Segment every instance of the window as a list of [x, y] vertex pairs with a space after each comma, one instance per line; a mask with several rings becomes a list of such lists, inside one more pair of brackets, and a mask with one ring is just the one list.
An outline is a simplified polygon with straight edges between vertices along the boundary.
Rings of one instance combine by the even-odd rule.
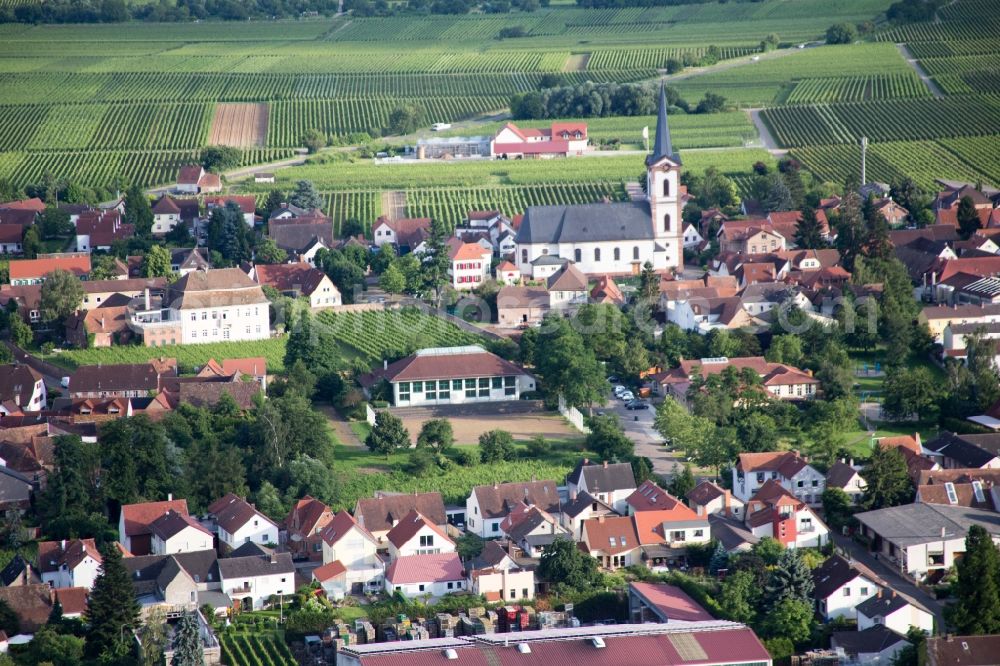
[[516, 597], [516, 590], [512, 588], [511, 590], [510, 588], [510, 594], [509, 599], [515, 599]]
[[600, 248], [595, 248], [594, 251], [594, 261], [600, 261], [601, 259], [601, 253]]
[[491, 387], [494, 389], [499, 389], [503, 387], [503, 377], [493, 377], [491, 381]]
[[867, 596], [868, 594], [868, 588], [866, 587], [861, 587], [860, 590], [860, 595], [863, 596]]
[[433, 535], [422, 535], [419, 537], [420, 547], [432, 547], [434, 544], [434, 540]]
[[640, 260], [639, 259], [639, 248], [640, 247], [637, 246], [633, 247], [633, 253], [632, 257], [634, 261]]
[[420, 592], [424, 592], [425, 590], [425, 586], [424, 584], [420, 584], [418, 587], [418, 588]]
[[669, 178], [664, 178], [663, 183], [663, 196], [666, 197], [670, 196], [670, 183]]
[[579, 249], [575, 249], [574, 252], [574, 259], [576, 263], [578, 263], [582, 261], [582, 251]]
[[620, 249], [616, 247], [613, 251], [614, 260], [616, 261], [620, 261]]
[[458, 391], [462, 389], [462, 380], [458, 379], [452, 381], [452, 389]]
[[812, 486], [814, 487], [818, 487], [819, 483], [819, 481], [817, 480], [813, 480], [812, 482]]
[[207, 320], [207, 315], [208, 315], [207, 311], [201, 313], [201, 318], [203, 321]]
[[703, 537], [703, 529], [698, 529], [694, 531], [694, 537]]
[[843, 597], [847, 597], [851, 596], [851, 591], [849, 587], [845, 587], [843, 590]]
[[522, 591], [522, 598], [527, 598], [528, 596], [528, 588], [523, 588]]
[[765, 474], [763, 473], [757, 473], [757, 483], [763, 483], [764, 481]]
[[465, 379], [465, 388], [468, 389], [474, 389], [476, 386], [476, 380], [472, 378], [468, 378], [470, 379]]
[[499, 524], [498, 522], [494, 522], [492, 526], [492, 531], [495, 532], [499, 532]]
[[804, 486], [804, 482], [802, 480], [798, 480], [796, 485], [797, 485], [798, 488], [802, 488]]
[[663, 232], [667, 232], [671, 231], [671, 217], [669, 213], [664, 215], [663, 222]]
[[419, 381], [412, 382], [412, 391], [415, 393], [423, 393], [423, 383]]
[[453, 590], [454, 583], [452, 582], [448, 582], [447, 585], [447, 589], [451, 590], [452, 588]]
[[190, 318], [191, 321], [196, 321], [197, 317], [196, 318], [196, 313], [191, 313]]

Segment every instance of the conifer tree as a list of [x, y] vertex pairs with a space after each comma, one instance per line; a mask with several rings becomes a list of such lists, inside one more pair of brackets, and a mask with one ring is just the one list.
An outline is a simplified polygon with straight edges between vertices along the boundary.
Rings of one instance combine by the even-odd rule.
[[719, 570], [728, 568], [729, 556], [722, 542], [718, 542], [709, 562], [709, 570], [711, 574], [717, 574]]
[[667, 487], [667, 491], [672, 495], [683, 501], [688, 493], [696, 487], [696, 481], [693, 475], [690, 464], [685, 464], [680, 472], [674, 476]]
[[113, 545], [109, 544], [102, 549], [102, 562], [93, 586], [84, 619], [89, 626], [86, 644], [87, 655], [92, 658], [107, 657], [120, 657], [129, 653], [132, 632], [140, 626], [140, 608], [135, 596], [135, 591], [127, 571], [122, 562], [121, 552]]
[[1000, 556], [988, 532], [980, 525], [972, 525], [965, 540], [965, 554], [957, 563], [956, 603], [951, 606], [952, 611], [950, 620], [955, 626], [958, 633], [963, 635], [992, 634], [1000, 633], [1000, 591], [997, 586], [1000, 579]]
[[173, 643], [174, 653], [170, 666], [204, 666], [204, 655], [202, 643], [198, 631], [198, 622], [193, 612], [186, 612], [179, 620]]
[[795, 243], [799, 248], [808, 249], [815, 249], [825, 247], [826, 244], [823, 238], [821, 225], [817, 217], [815, 209], [811, 207], [805, 207], [801, 213], [801, 217], [796, 227], [795, 236]]
[[911, 501], [913, 492], [906, 462], [901, 452], [895, 448], [884, 448], [877, 446], [869, 463], [860, 473], [866, 484], [862, 505], [867, 510], [871, 510], [895, 506]]
[[805, 563], [795, 550], [787, 549], [780, 554], [776, 568], [772, 571], [765, 590], [765, 607], [769, 612], [778, 607], [781, 602], [788, 600], [807, 603], [811, 605], [811, 597], [814, 587], [812, 575]]

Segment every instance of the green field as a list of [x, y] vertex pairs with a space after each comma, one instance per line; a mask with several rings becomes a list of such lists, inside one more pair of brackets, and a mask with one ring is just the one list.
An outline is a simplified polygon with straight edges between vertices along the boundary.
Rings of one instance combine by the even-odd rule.
[[400, 310], [390, 310], [336, 313], [329, 311], [318, 314], [316, 325], [321, 326], [338, 342], [358, 352], [368, 361], [378, 361], [390, 355], [401, 356], [422, 348], [445, 346], [459, 346], [483, 343], [481, 336], [467, 332], [448, 322], [435, 316], [425, 314], [413, 307]]
[[141, 363], [154, 358], [176, 358], [182, 372], [191, 372], [213, 358], [220, 362], [224, 359], [255, 357], [266, 357], [269, 372], [283, 373], [286, 338], [282, 337], [267, 340], [248, 342], [226, 342], [185, 345], [171, 345], [159, 347], [131, 346], [119, 346], [81, 350], [66, 350], [42, 356], [45, 360], [71, 370], [81, 365]]
[[276, 635], [256, 632], [247, 632], [230, 629], [221, 633], [219, 637], [221, 647], [223, 663], [229, 666], [294, 666], [298, 663], [283, 640]]

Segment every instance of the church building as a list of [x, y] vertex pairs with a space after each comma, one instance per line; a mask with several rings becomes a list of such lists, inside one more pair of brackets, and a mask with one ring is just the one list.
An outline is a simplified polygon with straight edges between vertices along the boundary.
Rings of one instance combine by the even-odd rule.
[[681, 159], [673, 149], [667, 119], [665, 90], [661, 87], [654, 151], [646, 160], [647, 172], [646, 200], [615, 203], [528, 207], [516, 237], [516, 261], [522, 275], [531, 275], [533, 264], [539, 261], [549, 261], [554, 257], [574, 262], [580, 271], [588, 275], [623, 275], [638, 274], [647, 259], [658, 273], [683, 267], [683, 223], [681, 215], [680, 182]]

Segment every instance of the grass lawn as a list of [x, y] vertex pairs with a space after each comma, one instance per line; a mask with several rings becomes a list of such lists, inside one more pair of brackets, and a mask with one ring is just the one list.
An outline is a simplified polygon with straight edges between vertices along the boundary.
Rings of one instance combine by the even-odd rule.
[[360, 441], [364, 442], [371, 430], [371, 427], [367, 421], [352, 421], [348, 423], [351, 430]]
[[154, 358], [164, 357], [177, 359], [182, 373], [191, 371], [196, 367], [204, 365], [211, 357], [220, 362], [224, 359], [256, 357], [266, 357], [269, 373], [283, 373], [286, 337], [256, 341], [244, 342], [220, 342], [204, 344], [174, 345], [151, 347], [127, 345], [101, 348], [65, 350], [47, 355], [38, 354], [42, 359], [71, 370], [81, 365], [141, 363]]
[[344, 621], [350, 623], [358, 619], [366, 618], [368, 613], [368, 607], [364, 605], [357, 606], [342, 606], [337, 608], [335, 612], [338, 617]]

